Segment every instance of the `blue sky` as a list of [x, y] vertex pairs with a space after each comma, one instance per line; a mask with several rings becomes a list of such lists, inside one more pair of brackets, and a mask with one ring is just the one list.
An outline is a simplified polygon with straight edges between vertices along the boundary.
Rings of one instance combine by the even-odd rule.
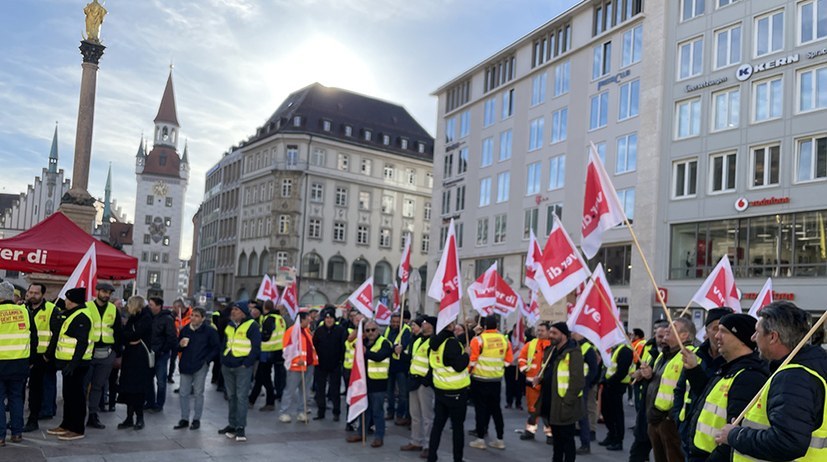
[[[191, 251], [192, 217], [202, 197], [205, 171], [231, 146], [253, 134], [289, 93], [313, 82], [352, 90], [402, 104], [433, 135], [436, 122], [436, 99], [429, 94], [439, 86], [575, 4], [575, 0], [167, 0], [110, 1], [103, 3], [109, 11], [100, 34], [107, 49], [100, 63], [89, 191], [102, 198], [107, 168], [112, 162], [114, 197], [133, 220], [135, 188], [134, 157], [142, 133], [150, 134], [171, 61], [174, 65], [174, 78], [181, 137], [189, 140], [191, 175], [186, 201], [182, 256], [188, 257]], [[78, 47], [84, 28], [83, 6], [90, 0], [0, 1], [0, 37], [4, 49], [0, 56], [0, 157], [4, 170], [1, 193], [20, 193], [46, 165], [55, 121], [59, 121], [59, 167], [71, 174], [81, 69]]]

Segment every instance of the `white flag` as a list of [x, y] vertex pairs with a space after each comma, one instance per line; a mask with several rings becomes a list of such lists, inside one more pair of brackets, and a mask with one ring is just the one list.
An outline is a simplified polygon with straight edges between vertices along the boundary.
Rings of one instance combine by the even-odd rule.
[[80, 261], [59, 293], [58, 298], [65, 299], [65, 295], [67, 291], [76, 288], [85, 288], [87, 294], [86, 299], [91, 300], [95, 297], [95, 293], [97, 282], [97, 272], [95, 243], [92, 243], [89, 248]]

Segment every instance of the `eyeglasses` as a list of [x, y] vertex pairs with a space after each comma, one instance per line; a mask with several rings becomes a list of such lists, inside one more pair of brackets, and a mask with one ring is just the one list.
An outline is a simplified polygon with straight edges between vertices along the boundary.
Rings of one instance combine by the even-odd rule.
[[369, 329], [365, 329], [365, 332], [374, 332], [378, 330], [374, 328], [373, 328]]

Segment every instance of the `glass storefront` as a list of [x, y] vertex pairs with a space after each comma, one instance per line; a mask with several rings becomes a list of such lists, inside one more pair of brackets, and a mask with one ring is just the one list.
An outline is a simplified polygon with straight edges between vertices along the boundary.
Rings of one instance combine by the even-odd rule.
[[631, 261], [631, 245], [621, 245], [619, 246], [604, 246], [598, 252], [588, 263], [590, 270], [594, 270], [598, 263], [602, 263], [605, 271], [607, 281], [612, 286], [622, 286], [630, 284]]
[[671, 226], [670, 279], [693, 279], [706, 277], [722, 256], [728, 255], [736, 277], [773, 278], [798, 277], [822, 277], [827, 275], [827, 245], [825, 233], [827, 210], [819, 211], [692, 223], [676, 224]]

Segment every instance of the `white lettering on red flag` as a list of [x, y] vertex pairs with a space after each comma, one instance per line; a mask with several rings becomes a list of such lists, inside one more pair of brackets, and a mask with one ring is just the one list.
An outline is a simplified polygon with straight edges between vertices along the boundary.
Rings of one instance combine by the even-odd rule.
[[555, 214], [553, 225], [542, 253], [542, 259], [535, 267], [539, 266], [538, 273], [535, 277], [546, 300], [549, 304], [553, 304], [567, 295], [581, 283], [587, 279], [590, 273], [584, 261], [557, 217]]
[[695, 294], [693, 296], [691, 300], [700, 306], [708, 310], [719, 307], [731, 307], [737, 314], [742, 311], [736, 286], [734, 277], [728, 256], [724, 255]]
[[623, 343], [628, 343], [628, 339], [619, 321], [618, 312], [613, 296], [606, 280], [602, 265], [598, 264], [584, 291], [579, 298], [567, 323], [571, 331], [582, 335], [596, 346], [607, 364], [611, 364], [611, 358], [608, 352], [614, 346]]
[[436, 332], [439, 332], [456, 319], [460, 312], [461, 294], [462, 290], [460, 276], [460, 270], [454, 223], [453, 218], [450, 223], [441, 258], [428, 292], [428, 296], [439, 302], [439, 308]]
[[359, 288], [350, 295], [348, 302], [358, 310], [366, 317], [369, 319], [373, 317], [373, 276], [367, 278]]
[[624, 210], [609, 177], [604, 168], [594, 145], [591, 143], [585, 183], [585, 191], [581, 230], [581, 248], [586, 257], [590, 259], [595, 255], [601, 246], [604, 232], [624, 222], [625, 218]]

